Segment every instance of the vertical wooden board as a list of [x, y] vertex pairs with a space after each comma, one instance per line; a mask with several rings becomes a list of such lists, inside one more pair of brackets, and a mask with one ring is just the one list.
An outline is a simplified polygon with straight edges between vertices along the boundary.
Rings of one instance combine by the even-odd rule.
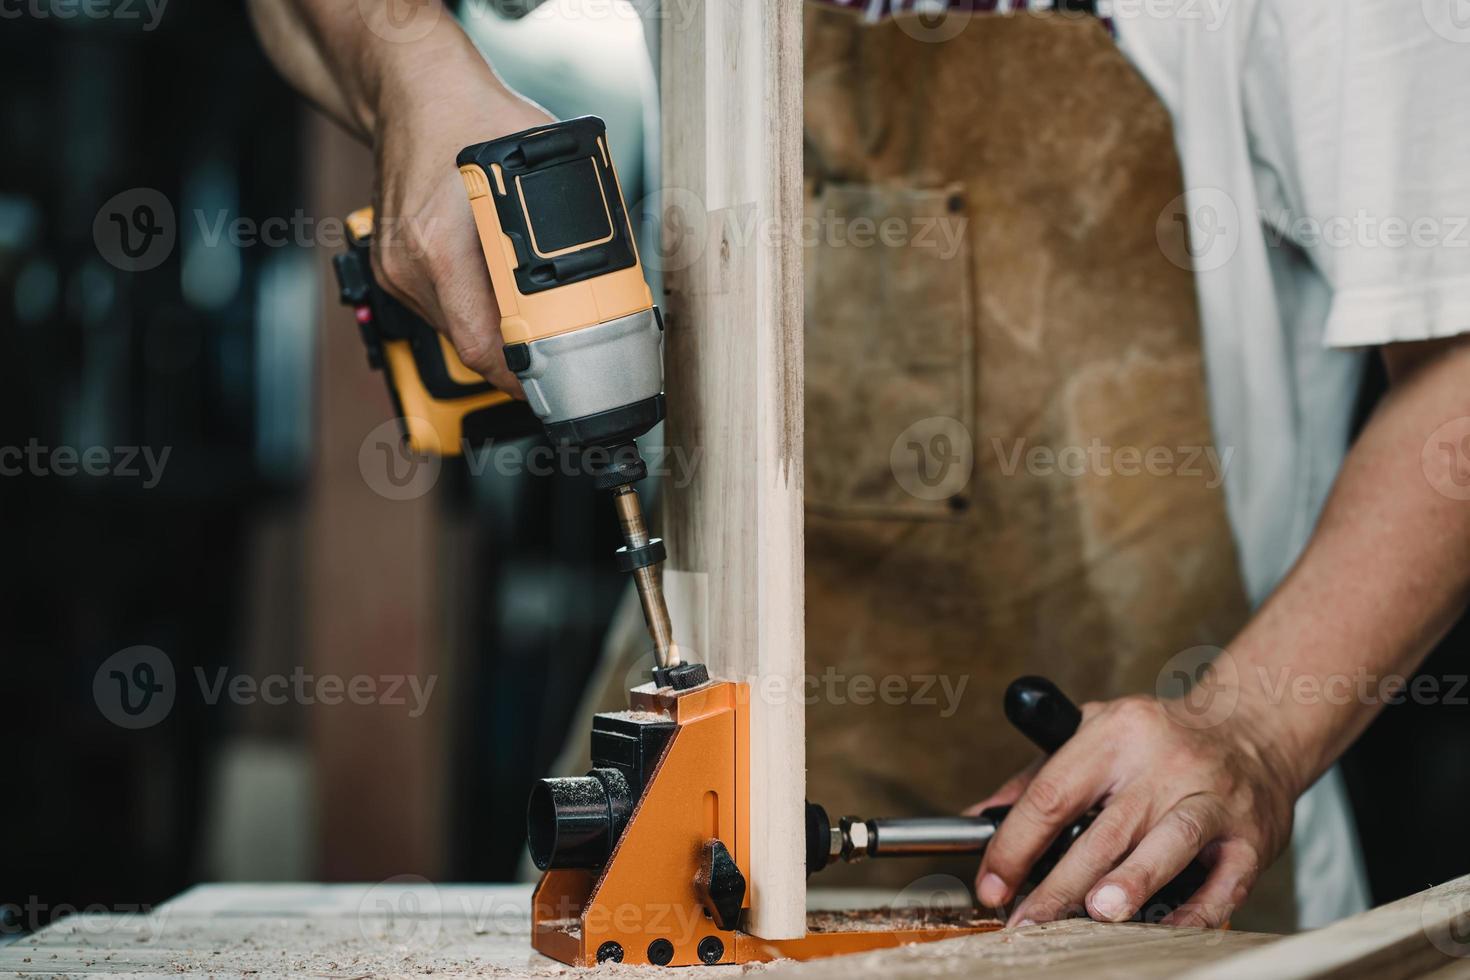
[[669, 486], [666, 516], [671, 570], [707, 574], [708, 650], [697, 651], [718, 674], [750, 680], [752, 686], [750, 910], [747, 928], [763, 938], [791, 938], [805, 931], [804, 822], [803, 604], [802, 428], [801, 149], [801, 4], [744, 0], [666, 0], [662, 23], [663, 185], [659, 207], [665, 236], [659, 262], [665, 275], [666, 342], [669, 445], [699, 455], [694, 478], [686, 487]]

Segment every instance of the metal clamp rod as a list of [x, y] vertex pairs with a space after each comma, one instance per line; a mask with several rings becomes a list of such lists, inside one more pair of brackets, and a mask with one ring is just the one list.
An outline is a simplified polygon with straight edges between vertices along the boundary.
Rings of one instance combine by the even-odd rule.
[[966, 855], [982, 853], [995, 834], [997, 824], [988, 817], [943, 817], [900, 819], [877, 819], [868, 821], [870, 833], [869, 855], [876, 858], [887, 857]]
[[997, 809], [975, 817], [930, 817], [895, 819], [886, 818], [866, 820], [851, 816], [842, 818], [832, 830], [826, 864], [839, 860], [850, 863], [872, 858], [971, 855], [983, 853], [1005, 812]]

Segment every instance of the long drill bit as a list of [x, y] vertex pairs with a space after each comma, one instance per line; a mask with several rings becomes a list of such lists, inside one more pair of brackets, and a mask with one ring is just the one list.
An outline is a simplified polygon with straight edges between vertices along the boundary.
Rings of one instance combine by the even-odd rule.
[[[673, 641], [672, 628], [660, 577], [656, 565], [635, 568], [632, 572], [649, 632], [654, 643], [658, 667], [666, 669], [679, 665], [681, 661], [678, 649]], [[631, 484], [622, 484], [612, 491], [623, 536], [629, 551], [644, 548], [650, 541], [638, 494]]]

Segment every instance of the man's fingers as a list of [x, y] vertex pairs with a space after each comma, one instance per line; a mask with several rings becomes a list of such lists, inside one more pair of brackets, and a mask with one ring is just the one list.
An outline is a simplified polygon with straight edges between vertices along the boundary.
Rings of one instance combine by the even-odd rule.
[[1216, 798], [1197, 793], [1179, 802], [1152, 828], [1125, 861], [1099, 883], [1087, 897], [1087, 908], [1093, 919], [1118, 922], [1132, 918], [1144, 903], [1173, 879], [1223, 831], [1226, 820], [1225, 810]]
[[500, 329], [500, 312], [472, 225], [465, 229], [469, 240], [429, 256], [428, 266], [437, 302], [443, 316], [442, 327], [446, 329], [461, 360], [466, 366], [482, 375], [498, 388], [518, 397], [524, 397], [520, 383], [506, 366]]
[[1260, 872], [1260, 858], [1256, 848], [1242, 839], [1219, 841], [1208, 856], [1213, 866], [1204, 884], [1192, 897], [1162, 920], [1164, 925], [1206, 928], [1221, 928], [1228, 924], [1231, 916], [1248, 895]]
[[1025, 768], [1013, 776], [990, 796], [962, 811], [965, 816], [977, 816], [986, 809], [997, 806], [1012, 805], [1020, 796], [1042, 765], [1044, 758], [1038, 758]]
[[1011, 915], [1008, 926], [1051, 921], [1083, 912], [1083, 899], [1098, 880], [1113, 870], [1134, 847], [1144, 832], [1148, 811], [1148, 800], [1146, 796], [1116, 798], [1104, 808], [1093, 823], [1070, 848], [1059, 863]]
[[1107, 787], [1100, 783], [1098, 773], [1106, 770], [1099, 757], [1108, 750], [1098, 741], [1074, 739], [1066, 744], [1043, 765], [1026, 787], [988, 846], [980, 868], [978, 892], [983, 904], [992, 908], [1002, 906], [1011, 898], [1031, 867], [1067, 824], [1076, 819], [1104, 795]]
[[472, 220], [467, 213], [451, 222], [435, 219], [384, 221], [383, 234], [374, 238], [372, 259], [375, 275], [386, 291], [448, 336], [460, 360], [496, 387], [516, 397], [524, 397], [522, 386], [506, 365], [500, 328], [500, 313]]

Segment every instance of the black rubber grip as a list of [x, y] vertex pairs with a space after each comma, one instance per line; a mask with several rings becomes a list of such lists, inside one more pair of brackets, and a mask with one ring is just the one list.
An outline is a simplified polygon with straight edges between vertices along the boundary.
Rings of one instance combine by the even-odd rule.
[[637, 548], [622, 547], [616, 553], [616, 561], [620, 571], [627, 573], [639, 568], [647, 567], [666, 560], [666, 549], [661, 539], [653, 538], [644, 546]]
[[1015, 681], [1005, 690], [1004, 709], [1007, 719], [1023, 734], [1047, 754], [1054, 753], [1075, 734], [1082, 721], [1081, 711], [1055, 684], [1044, 678], [1029, 675]]

